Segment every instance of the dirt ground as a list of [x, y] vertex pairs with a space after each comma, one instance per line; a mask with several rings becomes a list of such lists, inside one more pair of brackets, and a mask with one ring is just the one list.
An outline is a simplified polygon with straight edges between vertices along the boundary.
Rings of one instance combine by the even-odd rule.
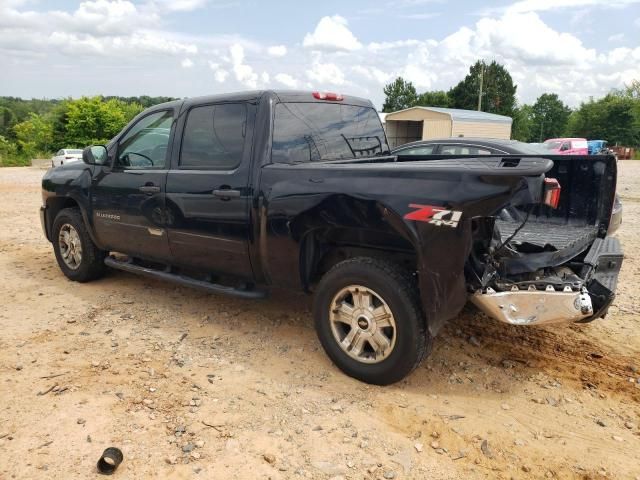
[[326, 358], [313, 331], [309, 297], [276, 290], [266, 302], [214, 296], [116, 271], [91, 284], [75, 284], [64, 278], [40, 229], [38, 215], [40, 170], [29, 168], [0, 168], [0, 478], [94, 478], [96, 462], [104, 448], [117, 445], [124, 453], [124, 461], [113, 478], [297, 479], [367, 479], [582, 478], [640, 479], [640, 287], [640, 162], [620, 162], [620, 192], [624, 205], [624, 222], [619, 234], [626, 253], [616, 302], [607, 318], [591, 324], [541, 328], [511, 327], [489, 320], [469, 307], [438, 336], [433, 354], [407, 380], [390, 387], [371, 387], [343, 375]]

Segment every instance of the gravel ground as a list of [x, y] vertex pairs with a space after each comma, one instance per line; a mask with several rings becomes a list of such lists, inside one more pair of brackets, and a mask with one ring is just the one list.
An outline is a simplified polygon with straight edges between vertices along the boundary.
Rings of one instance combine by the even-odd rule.
[[626, 254], [616, 302], [607, 319], [588, 324], [541, 328], [511, 327], [491, 321], [469, 307], [442, 331], [430, 358], [405, 381], [390, 387], [370, 387], [343, 375], [328, 361], [313, 332], [309, 297], [275, 290], [267, 301], [250, 301], [211, 295], [114, 271], [101, 281], [80, 285], [67, 281], [56, 265], [51, 247], [41, 234], [37, 211], [40, 203], [39, 181], [44, 171], [30, 168], [0, 168], [0, 276], [1, 294], [0, 334], [0, 478], [89, 478], [95, 475], [95, 463], [106, 446], [118, 446], [125, 459], [113, 478], [386, 479], [531, 478], [640, 479], [640, 331], [637, 327], [640, 305], [638, 245], [640, 233], [640, 162], [620, 162], [620, 192], [625, 208], [620, 235]]

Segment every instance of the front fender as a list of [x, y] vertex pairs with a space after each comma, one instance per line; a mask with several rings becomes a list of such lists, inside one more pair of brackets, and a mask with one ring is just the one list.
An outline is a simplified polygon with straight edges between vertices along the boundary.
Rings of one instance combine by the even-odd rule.
[[49, 231], [51, 231], [56, 215], [61, 209], [73, 206], [77, 206], [80, 210], [88, 232], [92, 240], [98, 247], [102, 248], [94, 232], [91, 210], [90, 192], [94, 167], [83, 163], [74, 163], [51, 169], [43, 177], [42, 186], [43, 202], [48, 208], [46, 219]]

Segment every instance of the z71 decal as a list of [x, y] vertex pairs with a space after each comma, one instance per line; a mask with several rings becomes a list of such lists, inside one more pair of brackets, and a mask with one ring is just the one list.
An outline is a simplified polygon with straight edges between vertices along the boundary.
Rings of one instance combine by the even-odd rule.
[[462, 215], [462, 211], [444, 209], [436, 206], [414, 204], [410, 204], [409, 207], [417, 210], [407, 213], [404, 217], [404, 219], [424, 222], [437, 226], [446, 226], [455, 228], [457, 227]]

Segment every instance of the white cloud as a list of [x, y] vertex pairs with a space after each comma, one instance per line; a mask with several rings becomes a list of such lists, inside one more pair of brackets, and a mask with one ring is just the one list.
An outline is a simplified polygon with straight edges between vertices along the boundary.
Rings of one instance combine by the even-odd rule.
[[194, 62], [190, 59], [188, 58], [186, 58], [182, 60], [181, 65], [184, 68], [189, 69], [187, 68], [191, 68], [194, 66]]
[[405, 79], [411, 81], [419, 90], [430, 90], [437, 79], [437, 76], [433, 69], [428, 69], [416, 64], [407, 64], [403, 70], [402, 75]]
[[367, 45], [367, 49], [374, 53], [386, 50], [399, 49], [401, 48], [412, 47], [420, 45], [422, 42], [418, 40], [408, 39], [410, 40], [402, 40], [390, 42], [372, 42]]
[[168, 11], [179, 12], [186, 12], [195, 10], [204, 7], [210, 0], [156, 0], [155, 4], [156, 3], [162, 8]]
[[214, 76], [215, 80], [219, 83], [224, 83], [226, 80], [229, 74], [229, 72], [220, 66], [220, 64], [209, 61], [209, 68], [214, 72]]
[[147, 29], [159, 25], [159, 16], [151, 10], [144, 11], [128, 0], [94, 0], [81, 2], [76, 10], [71, 14], [64, 12], [55, 11], [45, 17], [45, 21], [53, 21], [55, 27], [67, 29], [94, 36], [108, 36], [123, 35], [140, 30], [140, 25], [144, 25]]
[[292, 76], [288, 74], [284, 73], [277, 73], [274, 78], [276, 81], [289, 88], [297, 88], [298, 84], [298, 81]]
[[360, 75], [366, 78], [379, 84], [383, 84], [387, 83], [393, 79], [393, 75], [387, 72], [385, 72], [375, 67], [371, 67], [360, 65], [356, 65], [351, 68], [351, 70]]
[[624, 33], [617, 33], [619, 34], [615, 34], [608, 37], [608, 41], [611, 42], [619, 42], [623, 41], [625, 36]]
[[260, 77], [263, 84], [268, 84], [270, 80], [270, 76], [268, 72], [262, 72]]
[[348, 28], [348, 23], [346, 19], [338, 15], [326, 16], [321, 19], [317, 25], [313, 33], [307, 33], [304, 38], [303, 42], [303, 46], [311, 49], [329, 51], [354, 51], [360, 49], [362, 45]]
[[308, 79], [315, 83], [313, 85], [320, 87], [324, 84], [342, 85], [345, 84], [345, 76], [341, 69], [334, 63], [321, 63], [317, 60], [314, 60], [312, 67], [305, 72]]
[[477, 22], [475, 34], [473, 40], [473, 46], [476, 51], [487, 51], [498, 54], [504, 57], [510, 57], [525, 61], [530, 64], [549, 64], [582, 66], [586, 63], [595, 59], [596, 53], [594, 49], [588, 49], [584, 47], [580, 39], [570, 34], [557, 32], [544, 23], [536, 13], [516, 13], [508, 12], [499, 19], [484, 18]]
[[258, 82], [258, 76], [254, 71], [252, 67], [244, 63], [244, 49], [242, 45], [238, 44], [235, 44], [230, 47], [230, 55], [232, 67], [236, 80], [246, 87], [254, 89], [257, 88]]
[[268, 55], [275, 57], [282, 57], [286, 55], [287, 51], [287, 49], [285, 45], [276, 45], [268, 47], [267, 51]]
[[229, 72], [223, 69], [218, 69], [214, 74], [214, 78], [220, 83], [224, 83], [227, 78], [229, 74]]

